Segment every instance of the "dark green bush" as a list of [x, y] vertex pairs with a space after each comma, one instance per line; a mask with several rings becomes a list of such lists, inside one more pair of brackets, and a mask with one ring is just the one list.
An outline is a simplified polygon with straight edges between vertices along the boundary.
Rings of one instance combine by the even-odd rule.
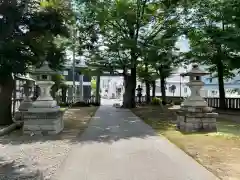
[[59, 103], [59, 106], [62, 107], [67, 107], [71, 104], [69, 103]]
[[182, 105], [180, 104], [184, 101], [180, 100], [176, 100], [175, 102], [174, 100], [174, 105]]
[[73, 104], [72, 103], [72, 107], [86, 107], [90, 106], [90, 104], [85, 102], [77, 102]]

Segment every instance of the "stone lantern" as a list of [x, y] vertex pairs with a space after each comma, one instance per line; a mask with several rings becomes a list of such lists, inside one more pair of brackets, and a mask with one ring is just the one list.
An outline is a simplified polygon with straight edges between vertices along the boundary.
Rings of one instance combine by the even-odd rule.
[[35, 80], [30, 77], [29, 76], [28, 74], [24, 79], [22, 77], [21, 80], [25, 80], [26, 81], [24, 85], [23, 86], [23, 91], [25, 96], [24, 97], [23, 102], [22, 100], [18, 109], [19, 110], [15, 112], [14, 116], [14, 120], [17, 122], [21, 123], [23, 119], [22, 113], [28, 111], [28, 110], [32, 105], [33, 102], [32, 101], [31, 97], [30, 97], [32, 93], [33, 83], [34, 85]]
[[24, 121], [23, 132], [29, 134], [33, 133], [38, 134], [56, 134], [62, 131], [64, 126], [63, 121], [63, 115], [64, 113], [57, 104], [56, 100], [53, 99], [50, 93], [51, 88], [54, 83], [51, 79], [52, 75], [57, 73], [50, 69], [47, 62], [44, 62], [43, 66], [31, 73], [35, 76], [36, 76], [37, 82], [36, 82], [40, 89], [40, 95], [37, 99], [37, 100], [32, 103], [32, 105], [24, 115]]
[[29, 80], [27, 80], [25, 84], [24, 83], [23, 88], [25, 96], [19, 107], [19, 111], [27, 111], [29, 107], [30, 108], [32, 105], [32, 98], [31, 100], [30, 96], [32, 92], [33, 82]]
[[208, 107], [208, 105], [206, 101], [201, 97], [200, 92], [201, 88], [205, 85], [204, 84], [201, 80], [201, 77], [210, 73], [205, 72], [200, 69], [199, 68], [197, 64], [194, 64], [189, 72], [181, 75], [184, 76], [189, 76], [189, 83], [187, 83], [187, 84], [191, 90], [191, 95], [181, 104], [181, 108], [180, 109], [177, 113], [177, 126], [179, 130], [187, 132], [206, 131], [215, 131], [217, 130], [216, 125], [216, 119], [218, 115], [217, 113], [212, 113], [212, 108]]
[[40, 108], [38, 107], [51, 108], [58, 106], [56, 100], [54, 100], [50, 93], [51, 89], [51, 88], [54, 84], [54, 82], [52, 80], [52, 75], [56, 74], [56, 72], [49, 68], [49, 66], [47, 62], [43, 62], [45, 63], [38, 69], [35, 69], [35, 71], [31, 73], [36, 77], [37, 83], [40, 89], [40, 95], [37, 99], [33, 104], [33, 108], [35, 107]]

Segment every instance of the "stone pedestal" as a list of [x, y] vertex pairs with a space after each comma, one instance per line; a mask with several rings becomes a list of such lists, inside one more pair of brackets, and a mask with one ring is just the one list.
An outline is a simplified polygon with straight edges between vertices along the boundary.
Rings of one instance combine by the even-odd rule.
[[34, 112], [31, 108], [28, 112], [24, 112], [23, 115], [24, 119], [24, 123], [23, 130], [24, 134], [30, 134], [35, 133], [33, 134], [51, 135], [60, 133], [63, 129], [64, 127], [63, 116], [64, 112], [57, 108], [56, 108], [49, 112], [37, 111]]
[[69, 102], [73, 102], [74, 98], [73, 100], [73, 88], [74, 87], [70, 86], [68, 88], [67, 94], [68, 92], [67, 101]]
[[83, 92], [83, 75], [80, 75], [80, 78], [79, 83], [80, 81], [79, 88], [79, 97], [80, 101], [84, 101]]
[[30, 82], [28, 81], [24, 84], [23, 88], [24, 86], [24, 92], [25, 96], [22, 102], [21, 102], [17, 112], [15, 112], [15, 116], [14, 117], [15, 121], [23, 121], [23, 118], [22, 113], [28, 111], [29, 108], [32, 107], [33, 102], [32, 101], [30, 97], [31, 91], [32, 93], [31, 89], [32, 87]]
[[75, 94], [76, 97], [75, 98], [76, 102], [83, 102], [82, 89], [83, 88], [79, 85], [80, 86], [76, 86], [76, 96]]
[[177, 128], [182, 131], [187, 132], [193, 132], [204, 131], [208, 132], [217, 131], [216, 123], [216, 119], [218, 116], [218, 114], [210, 111], [205, 107], [182, 107], [180, 111], [177, 112], [178, 116], [177, 117]]

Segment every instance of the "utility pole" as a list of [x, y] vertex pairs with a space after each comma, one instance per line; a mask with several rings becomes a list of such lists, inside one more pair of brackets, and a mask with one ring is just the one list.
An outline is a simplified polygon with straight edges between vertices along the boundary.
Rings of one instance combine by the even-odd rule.
[[73, 83], [73, 102], [75, 102], [76, 89], [75, 82], [75, 72], [76, 58], [76, 29], [74, 26], [73, 31], [73, 36], [72, 34], [73, 40], [73, 50], [72, 48], [73, 54], [73, 58], [72, 71], [73, 75], [72, 73]]
[[182, 80], [181, 82], [182, 78], [180, 73], [180, 99], [182, 96]]
[[[77, 27], [75, 23], [72, 28], [72, 53], [73, 51], [72, 58], [72, 74], [73, 88], [72, 95], [73, 99], [72, 99], [74, 103], [75, 101], [76, 92], [75, 79], [75, 73], [76, 57], [76, 43], [77, 31]], [[71, 4], [69, 4], [71, 8], [74, 11], [72, 12], [76, 12], [76, 7], [73, 1], [71, 2], [69, 3]], [[75, 22], [76, 24], [76, 20], [75, 18]]]

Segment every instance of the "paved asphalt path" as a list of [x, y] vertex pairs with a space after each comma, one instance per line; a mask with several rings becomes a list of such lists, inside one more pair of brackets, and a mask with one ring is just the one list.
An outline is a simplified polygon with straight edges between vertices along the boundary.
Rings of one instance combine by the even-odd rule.
[[215, 176], [204, 168], [165, 138], [157, 136], [153, 129], [147, 125], [128, 110], [120, 109], [105, 105], [100, 107], [84, 133], [79, 137], [77, 142], [66, 160], [60, 168], [55, 177], [54, 180], [219, 180]]

